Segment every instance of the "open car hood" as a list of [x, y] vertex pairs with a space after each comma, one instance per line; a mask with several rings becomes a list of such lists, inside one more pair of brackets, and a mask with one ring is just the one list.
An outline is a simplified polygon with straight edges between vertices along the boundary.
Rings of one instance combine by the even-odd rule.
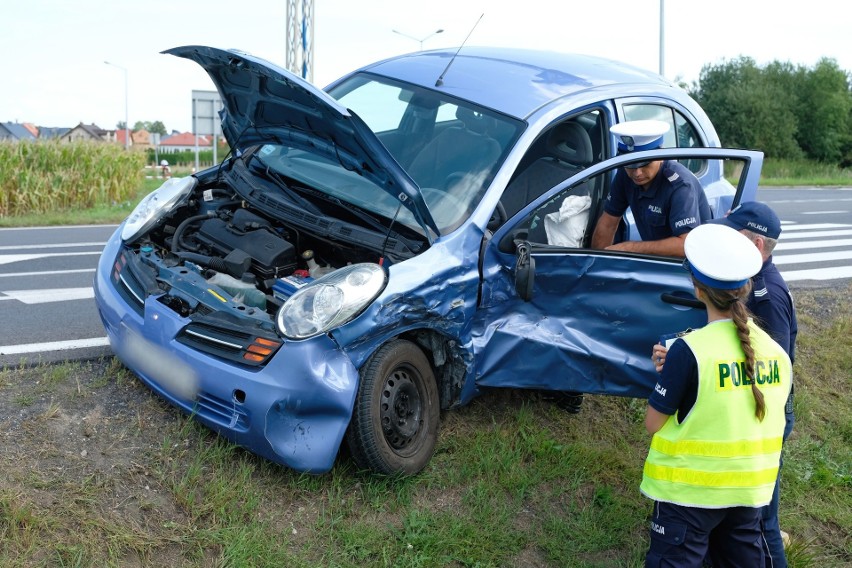
[[292, 73], [269, 62], [242, 52], [202, 46], [182, 46], [162, 52], [192, 60], [205, 69], [216, 86], [225, 107], [221, 112], [222, 132], [235, 154], [241, 153], [248, 147], [269, 142], [275, 142], [292, 146], [341, 162], [346, 168], [356, 172], [378, 185], [401, 202], [413, 215], [431, 241], [440, 233], [428, 209], [418, 186], [400, 166], [364, 122], [326, 93]]

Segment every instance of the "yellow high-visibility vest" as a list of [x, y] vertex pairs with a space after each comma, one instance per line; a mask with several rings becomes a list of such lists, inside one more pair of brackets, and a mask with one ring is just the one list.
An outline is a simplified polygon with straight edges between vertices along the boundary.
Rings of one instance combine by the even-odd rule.
[[778, 471], [785, 421], [784, 406], [792, 384], [792, 367], [788, 356], [783, 349], [749, 319], [750, 340], [756, 359], [755, 382], [765, 397], [766, 413], [762, 422], [755, 417], [755, 402], [745, 370], [745, 358], [732, 320], [719, 320], [683, 337], [698, 362], [698, 389], [695, 404], [680, 424], [675, 412], [653, 437], [644, 468], [640, 491], [655, 500], [699, 508], [758, 507], [768, 504], [771, 499]]

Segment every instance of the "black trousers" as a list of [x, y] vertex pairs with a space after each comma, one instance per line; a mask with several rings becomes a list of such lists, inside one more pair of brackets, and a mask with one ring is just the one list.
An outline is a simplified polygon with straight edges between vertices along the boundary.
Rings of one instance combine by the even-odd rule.
[[766, 547], [761, 530], [760, 508], [736, 507], [724, 509], [706, 509], [676, 505], [663, 502], [655, 502], [650, 529], [650, 544], [646, 559], [646, 567], [701, 568], [706, 556], [715, 568], [763, 567], [765, 562]]

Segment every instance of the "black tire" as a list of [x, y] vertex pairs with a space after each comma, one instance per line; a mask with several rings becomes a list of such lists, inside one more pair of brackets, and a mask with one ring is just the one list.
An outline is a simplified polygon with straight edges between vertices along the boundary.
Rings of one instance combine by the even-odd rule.
[[352, 418], [346, 437], [352, 458], [360, 468], [388, 475], [399, 474], [414, 475], [428, 464], [436, 446], [440, 416], [440, 407], [436, 382], [431, 365], [422, 350], [407, 340], [393, 340], [374, 353], [361, 370], [360, 383]]

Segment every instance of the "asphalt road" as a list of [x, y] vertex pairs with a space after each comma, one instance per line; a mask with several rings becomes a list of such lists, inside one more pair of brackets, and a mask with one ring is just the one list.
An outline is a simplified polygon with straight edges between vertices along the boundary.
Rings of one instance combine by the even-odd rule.
[[[0, 367], [107, 356], [111, 353], [93, 300], [92, 281], [100, 253], [115, 225], [36, 228], [0, 229], [0, 336]], [[774, 259], [792, 289], [808, 287], [847, 286], [852, 282], [852, 188], [779, 188], [759, 190], [759, 199], [770, 204], [782, 218], [783, 232]]]

